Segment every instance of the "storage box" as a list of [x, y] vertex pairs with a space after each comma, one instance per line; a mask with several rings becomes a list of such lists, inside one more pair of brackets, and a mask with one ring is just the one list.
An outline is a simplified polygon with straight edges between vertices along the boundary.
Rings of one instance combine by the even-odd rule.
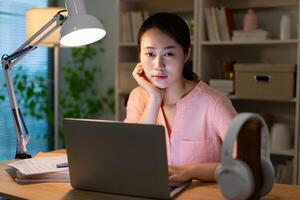
[[276, 99], [281, 100], [290, 99], [294, 97], [295, 64], [235, 64], [234, 68], [235, 74], [235, 95], [242, 98], [263, 99], [269, 99], [271, 100]]

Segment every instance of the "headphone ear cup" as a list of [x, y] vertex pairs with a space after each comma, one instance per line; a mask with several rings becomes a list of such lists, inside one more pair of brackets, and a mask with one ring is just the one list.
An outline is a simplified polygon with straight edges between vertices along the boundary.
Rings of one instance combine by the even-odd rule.
[[267, 195], [271, 190], [273, 186], [274, 182], [274, 169], [272, 164], [269, 160], [265, 158], [261, 158], [262, 176], [263, 177], [262, 184], [260, 192], [260, 195], [263, 196]]
[[254, 181], [252, 173], [249, 167], [243, 161], [235, 160], [232, 166], [230, 165], [225, 167], [223, 166], [218, 167], [215, 172], [216, 179], [224, 196], [228, 199], [233, 200], [239, 200], [246, 199], [252, 194], [254, 187]]

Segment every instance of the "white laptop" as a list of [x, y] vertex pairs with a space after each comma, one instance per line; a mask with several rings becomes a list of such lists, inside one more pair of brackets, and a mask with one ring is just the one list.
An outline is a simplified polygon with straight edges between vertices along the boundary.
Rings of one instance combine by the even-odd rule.
[[73, 188], [78, 189], [95, 191], [118, 194], [138, 196], [165, 199], [169, 199], [189, 185], [189, 182], [176, 187], [170, 185], [168, 178], [168, 169], [164, 127], [159, 125], [153, 125], [126, 123], [113, 121], [78, 119], [64, 119], [64, 129], [66, 146], [70, 173], [70, 180]]

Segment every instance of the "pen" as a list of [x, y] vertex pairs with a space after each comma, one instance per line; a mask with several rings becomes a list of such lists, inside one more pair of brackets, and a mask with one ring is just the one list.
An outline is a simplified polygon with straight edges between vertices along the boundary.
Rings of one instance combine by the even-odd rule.
[[68, 163], [59, 163], [61, 164], [57, 164], [56, 167], [59, 168], [68, 167]]

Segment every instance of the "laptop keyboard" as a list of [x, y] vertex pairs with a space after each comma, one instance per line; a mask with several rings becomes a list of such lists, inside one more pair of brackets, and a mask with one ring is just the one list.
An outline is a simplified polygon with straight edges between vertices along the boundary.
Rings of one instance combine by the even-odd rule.
[[177, 188], [178, 186], [173, 185], [169, 185], [170, 192], [171, 192]]

